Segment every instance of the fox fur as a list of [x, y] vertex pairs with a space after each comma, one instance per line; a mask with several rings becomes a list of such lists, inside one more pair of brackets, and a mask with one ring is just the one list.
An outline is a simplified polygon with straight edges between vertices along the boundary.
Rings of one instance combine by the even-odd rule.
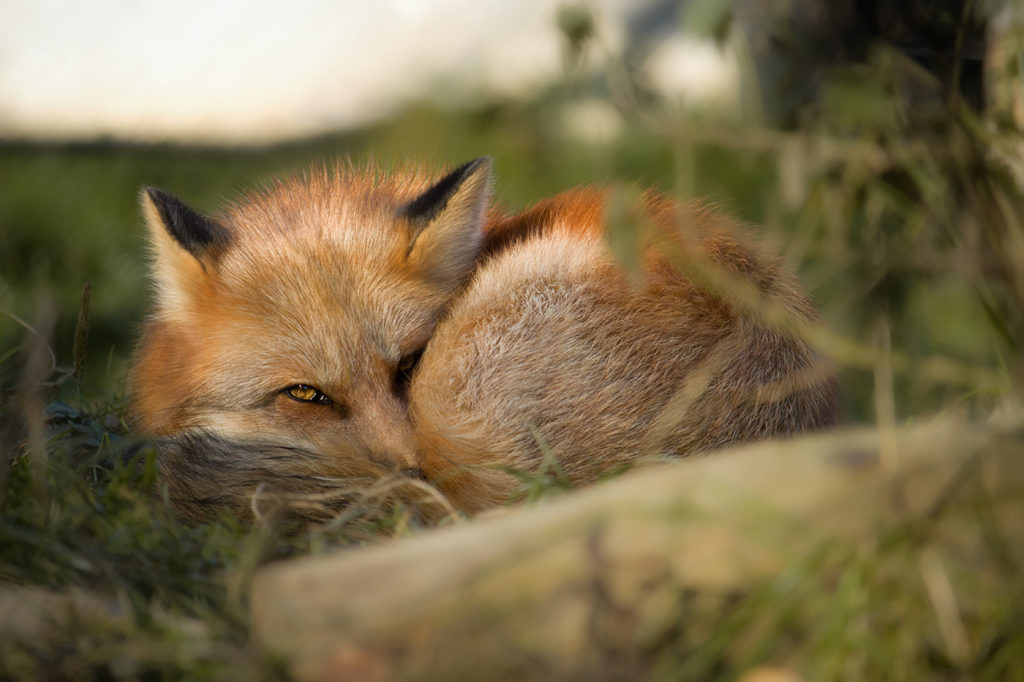
[[[163, 475], [172, 501], [185, 516], [202, 517], [223, 506], [247, 515], [254, 494], [310, 493], [330, 499], [388, 476], [422, 477], [407, 408], [409, 369], [426, 344], [446, 306], [476, 266], [491, 188], [489, 159], [483, 157], [438, 180], [427, 172], [387, 172], [378, 168], [318, 170], [251, 195], [212, 219], [202, 216], [164, 192], [149, 188], [141, 195], [152, 246], [156, 301], [144, 333], [133, 374], [134, 411], [141, 431], [159, 438]], [[311, 401], [293, 399], [307, 389], [317, 391]]]
[[[794, 331], [818, 318], [810, 301], [776, 260], [764, 254], [731, 220], [698, 202], [685, 206], [650, 192], [638, 200], [637, 217], [652, 233], [641, 251], [639, 281], [610, 252], [606, 232], [607, 192], [587, 187], [563, 194], [491, 227], [483, 261], [465, 292], [461, 293], [429, 341], [411, 388], [410, 406], [422, 468], [456, 506], [473, 512], [509, 500], [525, 476], [537, 474], [546, 450], [555, 456], [560, 473], [573, 484], [588, 483], [641, 457], [686, 456], [753, 439], [777, 436], [833, 425], [837, 417], [838, 390], [828, 364]], [[753, 296], [746, 306], [729, 296], [734, 288]], [[720, 291], [692, 276], [704, 272], [704, 279], [718, 275]], [[773, 310], [777, 323], [764, 319], [763, 310]]]
[[[731, 220], [699, 204], [685, 205], [651, 193], [633, 206], [644, 241], [637, 264], [621, 263], [607, 244], [609, 193], [591, 187], [564, 193], [511, 218], [489, 210], [490, 162], [484, 157], [446, 175], [352, 167], [318, 171], [272, 185], [209, 219], [156, 189], [142, 192], [154, 257], [155, 309], [145, 329], [133, 376], [134, 406], [140, 428], [159, 439], [163, 481], [180, 513], [198, 519], [224, 507], [246, 516], [262, 496], [313, 500], [302, 512], [313, 518], [328, 516], [382, 479], [431, 482], [457, 507], [470, 513], [514, 499], [521, 477], [533, 475], [550, 456], [572, 483], [586, 483], [642, 457], [687, 456], [747, 440], [829, 426], [837, 417], [837, 389], [829, 367], [799, 334], [800, 325], [817, 319], [812, 304], [793, 279]], [[732, 283], [748, 297], [744, 302], [731, 297]]]

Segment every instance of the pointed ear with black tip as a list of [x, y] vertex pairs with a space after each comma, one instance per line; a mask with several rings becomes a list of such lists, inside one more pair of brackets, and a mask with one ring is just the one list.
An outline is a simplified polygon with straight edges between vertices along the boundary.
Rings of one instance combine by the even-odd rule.
[[410, 240], [408, 261], [411, 268], [446, 291], [454, 291], [472, 271], [483, 241], [483, 225], [491, 193], [491, 158], [481, 157], [454, 170], [399, 210], [399, 215], [410, 223]]
[[186, 306], [191, 291], [206, 279], [208, 269], [214, 267], [216, 257], [229, 241], [229, 232], [218, 223], [201, 215], [176, 198], [158, 189], [147, 187], [141, 193], [141, 203], [150, 234], [150, 242], [154, 257], [153, 272], [156, 283], [158, 303], [161, 310], [171, 313]]

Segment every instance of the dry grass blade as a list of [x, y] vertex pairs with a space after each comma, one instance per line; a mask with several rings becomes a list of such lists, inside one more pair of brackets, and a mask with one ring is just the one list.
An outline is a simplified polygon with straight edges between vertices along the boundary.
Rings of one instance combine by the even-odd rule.
[[85, 370], [89, 331], [89, 323], [91, 287], [88, 282], [83, 286], [75, 329], [73, 343], [73, 352], [74, 366], [73, 375], [76, 380], [81, 382]]

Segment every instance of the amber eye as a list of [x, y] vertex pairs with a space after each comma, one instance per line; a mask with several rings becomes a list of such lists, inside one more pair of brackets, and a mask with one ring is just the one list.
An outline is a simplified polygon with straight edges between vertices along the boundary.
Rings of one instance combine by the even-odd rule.
[[286, 395], [296, 401], [326, 405], [330, 405], [332, 400], [317, 388], [304, 384], [298, 384], [289, 387], [283, 390]]

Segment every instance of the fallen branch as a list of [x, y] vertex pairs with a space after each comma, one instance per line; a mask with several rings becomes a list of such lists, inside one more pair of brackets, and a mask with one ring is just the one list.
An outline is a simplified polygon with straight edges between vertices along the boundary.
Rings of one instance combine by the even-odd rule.
[[1024, 432], [942, 421], [897, 432], [842, 431], [785, 442], [762, 443], [708, 457], [651, 467], [538, 506], [381, 546], [271, 564], [255, 576], [251, 596], [253, 634], [267, 647], [288, 657], [298, 679], [606, 679], [627, 674], [680, 620], [690, 618], [683, 595], [697, 592], [722, 595], [746, 592], [811, 556], [836, 557], [859, 545], [884, 543], [895, 534], [912, 541], [977, 553], [981, 535], [966, 516], [983, 503], [1008, 537], [1024, 537], [1024, 467], [1020, 466]]

